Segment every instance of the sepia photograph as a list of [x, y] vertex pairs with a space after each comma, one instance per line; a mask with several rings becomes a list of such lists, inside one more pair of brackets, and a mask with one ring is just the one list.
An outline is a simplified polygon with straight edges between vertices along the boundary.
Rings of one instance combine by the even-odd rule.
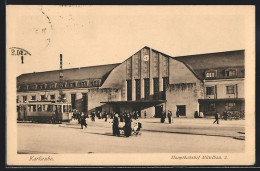
[[224, 6], [196, 6], [188, 5], [176, 6], [172, 5], [152, 6], [141, 5], [137, 6], [116, 5], [6, 5], [6, 38], [7, 104], [6, 108], [7, 138], [7, 165], [48, 166], [163, 166], [186, 165], [253, 165], [255, 161], [255, 7], [250, 5]]

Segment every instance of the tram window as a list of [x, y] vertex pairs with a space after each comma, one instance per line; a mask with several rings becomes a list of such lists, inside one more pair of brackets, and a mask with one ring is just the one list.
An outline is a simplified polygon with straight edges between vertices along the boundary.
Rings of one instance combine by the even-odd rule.
[[67, 105], [63, 105], [63, 112], [67, 112]]
[[67, 112], [72, 112], [72, 106], [71, 105], [67, 106], [70, 107], [68, 109], [69, 111]]
[[47, 111], [53, 111], [53, 106], [52, 105], [48, 105], [47, 107]]
[[46, 111], [46, 105], [42, 105], [42, 111]]
[[37, 111], [42, 111], [42, 105], [37, 105]]
[[36, 105], [28, 105], [30, 113], [31, 112], [36, 112]]
[[61, 105], [57, 105], [58, 109], [58, 112], [61, 112], [61, 108], [62, 110]]

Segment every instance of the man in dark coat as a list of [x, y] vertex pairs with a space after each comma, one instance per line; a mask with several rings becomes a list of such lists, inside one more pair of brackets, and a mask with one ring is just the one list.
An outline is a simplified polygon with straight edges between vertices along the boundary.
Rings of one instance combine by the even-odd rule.
[[81, 128], [82, 130], [84, 125], [86, 129], [87, 127], [86, 118], [84, 114], [82, 113], [80, 120], [81, 124]]
[[172, 114], [170, 110], [168, 110], [168, 114], [167, 115], [169, 123], [170, 124], [171, 124], [172, 118]]
[[118, 126], [119, 125], [118, 114], [115, 114], [114, 118], [113, 119], [113, 127], [112, 125], [113, 132], [113, 136], [120, 136], [120, 134]]
[[215, 115], [215, 122], [214, 120], [213, 125], [216, 121], [218, 125], [219, 123], [219, 114], [217, 112]]
[[125, 118], [125, 136], [127, 137], [131, 136], [131, 130], [132, 132], [131, 125], [131, 119], [129, 114], [127, 114], [127, 116]]

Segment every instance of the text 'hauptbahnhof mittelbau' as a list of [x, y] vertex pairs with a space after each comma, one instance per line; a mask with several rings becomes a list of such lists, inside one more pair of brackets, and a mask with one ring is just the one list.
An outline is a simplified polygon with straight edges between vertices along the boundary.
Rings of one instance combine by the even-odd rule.
[[[174, 57], [170, 56], [148, 47], [144, 47], [121, 63], [68, 69], [62, 69], [63, 81], [60, 85], [59, 74], [59, 70], [23, 74], [17, 77], [17, 104], [21, 104], [28, 101], [57, 100], [59, 96], [59, 91], [62, 86], [62, 97], [71, 103], [72, 109], [76, 109], [80, 112], [87, 114], [93, 111], [97, 112], [100, 111], [110, 113], [114, 112], [118, 113], [138, 111], [141, 116], [146, 113], [147, 117], [160, 117], [163, 111], [171, 110], [175, 117], [176, 110], [180, 117], [194, 117], [194, 113], [198, 112], [199, 116], [206, 117], [214, 116], [215, 112], [222, 113], [226, 110], [232, 113], [243, 113], [245, 108], [244, 88], [245, 68], [244, 60], [245, 54], [245, 50], [239, 50], [213, 53]], [[21, 114], [18, 118], [23, 118]]]

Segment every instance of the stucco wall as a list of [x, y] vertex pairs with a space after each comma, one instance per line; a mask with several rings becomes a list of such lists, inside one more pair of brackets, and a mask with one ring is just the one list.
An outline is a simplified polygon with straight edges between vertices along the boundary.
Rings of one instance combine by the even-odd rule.
[[171, 84], [166, 92], [167, 103], [166, 104], [166, 110], [171, 110], [173, 114], [173, 117], [177, 117], [176, 116], [177, 105], [185, 105], [186, 107], [186, 117], [194, 117], [194, 113], [195, 111], [199, 111], [199, 106], [198, 99], [203, 97], [204, 96], [202, 82], [201, 84], [198, 80], [197, 82], [193, 83], [172, 84]]

